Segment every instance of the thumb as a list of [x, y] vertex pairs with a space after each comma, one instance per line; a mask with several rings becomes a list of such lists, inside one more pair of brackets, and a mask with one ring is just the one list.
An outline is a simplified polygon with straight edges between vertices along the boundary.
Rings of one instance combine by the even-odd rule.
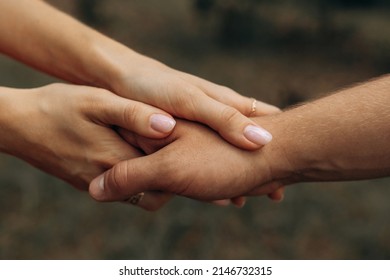
[[146, 104], [117, 96], [113, 94], [109, 94], [104, 97], [99, 105], [99, 110], [94, 110], [94, 118], [107, 125], [115, 125], [136, 133], [145, 137], [156, 138], [160, 138], [165, 137], [171, 133], [177, 122], [167, 113], [162, 110]]
[[90, 195], [97, 201], [122, 201], [126, 200], [132, 196], [149, 190], [159, 190], [155, 187], [161, 182], [159, 174], [160, 169], [156, 167], [157, 160], [153, 159], [154, 155], [151, 155], [142, 157], [120, 162], [115, 165], [110, 169], [90, 182], [89, 191]]

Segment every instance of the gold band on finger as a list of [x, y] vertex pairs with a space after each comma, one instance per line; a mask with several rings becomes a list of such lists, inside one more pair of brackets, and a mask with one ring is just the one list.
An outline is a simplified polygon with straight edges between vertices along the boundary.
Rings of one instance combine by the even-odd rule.
[[142, 192], [132, 196], [124, 201], [126, 203], [134, 205], [138, 205], [139, 203], [143, 198], [145, 194], [146, 193]]
[[253, 98], [252, 104], [251, 107], [251, 111], [249, 116], [253, 116], [251, 115], [255, 114], [257, 106], [257, 100]]

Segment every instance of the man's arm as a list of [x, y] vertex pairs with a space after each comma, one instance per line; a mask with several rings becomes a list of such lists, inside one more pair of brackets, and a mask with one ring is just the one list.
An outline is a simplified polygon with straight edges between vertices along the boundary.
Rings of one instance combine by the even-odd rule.
[[[390, 175], [390, 76], [386, 76], [340, 91], [321, 99], [300, 106], [273, 117], [255, 120], [271, 131], [275, 136], [276, 140], [274, 144], [284, 151], [284, 157], [290, 162], [292, 174], [286, 179], [294, 181], [324, 181], [368, 179]], [[281, 179], [278, 170], [278, 166], [273, 166], [276, 179]], [[269, 156], [269, 160], [272, 161], [273, 152]]]
[[[88, 85], [105, 88], [123, 97], [142, 102], [159, 108], [175, 116], [204, 123], [220, 133], [220, 135], [233, 144], [246, 149], [256, 149], [269, 142], [271, 138], [269, 134], [244, 115], [250, 115], [252, 108], [252, 100], [242, 96], [229, 89], [182, 72], [177, 71], [142, 55], [86, 26], [42, 1], [34, 0], [1, 0], [0, 5], [1, 14], [0, 21], [0, 51], [33, 67], [73, 83]], [[257, 106], [257, 111], [260, 115], [277, 112], [278, 108], [259, 102]]]
[[274, 136], [274, 140], [259, 151], [242, 151], [227, 144], [209, 130], [198, 125], [179, 121], [176, 129], [171, 136], [163, 140], [150, 140], [122, 131], [123, 138], [147, 152], [148, 156], [120, 163], [92, 182], [90, 186], [90, 193], [95, 199], [105, 201], [121, 199], [145, 190], [160, 190], [202, 200], [222, 199], [248, 194], [266, 194], [276, 190], [281, 184], [308, 181], [355, 180], [390, 176], [390, 77], [384, 77], [379, 79], [351, 88], [276, 115], [255, 119], [255, 121], [269, 130]]

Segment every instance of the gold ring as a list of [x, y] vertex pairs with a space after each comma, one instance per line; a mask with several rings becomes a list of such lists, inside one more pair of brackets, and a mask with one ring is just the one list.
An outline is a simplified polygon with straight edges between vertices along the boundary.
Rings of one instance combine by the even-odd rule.
[[139, 203], [143, 198], [145, 194], [146, 193], [142, 192], [132, 196], [124, 201], [126, 203], [134, 205], [140, 204]]
[[253, 115], [256, 111], [257, 104], [257, 100], [255, 99], [253, 99], [252, 106], [251, 107], [251, 111], [249, 116]]

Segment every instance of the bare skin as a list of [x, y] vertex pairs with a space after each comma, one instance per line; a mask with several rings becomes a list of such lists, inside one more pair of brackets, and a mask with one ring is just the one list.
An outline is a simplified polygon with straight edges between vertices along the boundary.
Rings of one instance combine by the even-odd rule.
[[[252, 99], [242, 96], [230, 89], [173, 69], [157, 61], [142, 55], [115, 41], [86, 26], [42, 1], [34, 0], [2, 0], [0, 4], [1, 15], [0, 20], [0, 51], [35, 68], [65, 80], [73, 83], [104, 88], [111, 91], [120, 96], [155, 106], [174, 116], [203, 123], [214, 129], [224, 138], [231, 143], [241, 148], [248, 149], [258, 149], [270, 141], [270, 135], [263, 129], [247, 117], [251, 111]], [[257, 106], [257, 114], [263, 114], [275, 113], [279, 111], [276, 107], [259, 102]]]
[[274, 140], [259, 151], [244, 151], [231, 146], [222, 141], [214, 132], [203, 126], [179, 120], [176, 129], [168, 138], [161, 140], [149, 140], [131, 133], [122, 131], [126, 139], [134, 145], [140, 147], [148, 156], [121, 162], [92, 182], [89, 191], [94, 198], [100, 201], [110, 201], [123, 199], [146, 190], [155, 190], [173, 193], [191, 198], [205, 201], [228, 198], [245, 195], [262, 195], [276, 191], [281, 185], [299, 182], [316, 181], [355, 180], [376, 178], [390, 175], [390, 100], [390, 77], [384, 77], [365, 83], [279, 114], [252, 119], [273, 133]]
[[0, 88], [0, 126], [1, 130], [0, 145], [0, 151], [16, 156], [47, 172], [60, 178], [80, 189], [87, 190], [89, 184], [92, 179], [121, 160], [139, 157], [142, 153], [128, 144], [113, 130], [112, 126], [124, 127], [141, 135], [148, 135], [153, 138], [166, 136], [170, 133], [157, 131], [151, 125], [154, 116], [167, 116], [164, 111], [142, 103], [125, 99], [102, 89], [89, 87], [60, 84], [54, 84], [49, 86], [33, 89], [21, 89]]
[[[157, 110], [171, 120], [164, 120], [165, 126], [160, 123], [159, 131], [153, 130], [150, 117], [145, 115], [143, 110], [133, 110], [131, 115], [133, 122], [122, 126], [147, 137], [157, 138], [166, 136], [172, 131], [174, 122], [172, 115], [204, 123], [217, 131], [220, 135], [233, 144], [245, 149], [258, 149], [271, 140], [272, 136], [249, 118], [250, 114], [260, 116], [279, 112], [279, 108], [257, 101], [257, 111], [253, 114], [252, 109], [253, 100], [242, 96], [230, 89], [173, 69], [157, 61], [142, 55], [90, 28], [42, 1], [34, 0], [5, 0], [0, 2], [1, 15], [0, 20], [0, 51], [35, 68], [72, 83], [93, 86], [106, 89], [124, 98], [152, 105], [165, 111]], [[81, 166], [79, 171], [71, 173], [69, 167], [57, 166], [68, 160], [61, 156], [61, 163], [55, 164], [49, 153], [30, 155], [28, 150], [24, 155], [22, 149], [33, 144], [19, 141], [21, 147], [11, 147], [16, 144], [9, 140], [10, 148], [4, 142], [2, 150], [16, 155], [32, 163], [38, 167], [81, 188], [85, 188], [89, 180], [104, 170], [93, 163], [90, 168], [93, 172], [86, 171], [89, 175], [82, 175], [88, 168], [83, 160], [91, 159], [80, 157], [68, 166]], [[85, 144], [89, 143], [85, 133], [83, 137], [84, 145], [76, 146], [72, 146], [73, 151], [65, 154], [75, 160], [77, 154], [83, 153]], [[56, 115], [56, 124], [53, 120], [53, 131], [70, 124], [67, 119], [61, 124], [60, 117], [65, 118], [69, 115]], [[19, 128], [7, 126], [14, 134], [28, 138]], [[52, 136], [58, 141], [58, 148], [62, 148], [69, 139]], [[47, 139], [39, 139], [38, 135], [29, 135], [38, 143], [47, 145]], [[65, 109], [80, 109], [67, 107], [65, 103], [72, 99], [73, 95], [66, 94], [63, 101]], [[36, 105], [37, 101], [33, 94], [24, 100], [24, 104], [31, 102]], [[244, 198], [236, 198], [232, 201], [239, 206], [243, 204]], [[45, 94], [45, 99], [48, 103], [56, 99]], [[75, 90], [77, 97], [80, 89], [68, 87], [65, 91]], [[54, 103], [51, 113], [56, 113], [59, 105]], [[15, 94], [16, 101], [28, 95]], [[66, 129], [77, 134], [76, 127]], [[105, 168], [112, 167], [101, 159]], [[5, 116], [0, 122], [6, 123], [9, 119]], [[98, 90], [90, 88], [89, 93], [99, 92]], [[116, 153], [125, 148], [119, 145]], [[37, 114], [35, 120], [38, 121], [42, 115]], [[56, 89], [51, 86], [51, 90], [58, 91], [58, 84]], [[223, 205], [226, 201], [214, 202]], [[164, 195], [156, 195], [156, 200]], [[15, 93], [20, 91], [6, 89]], [[107, 159], [112, 165], [115, 161]], [[61, 155], [61, 150], [57, 152], [50, 151]], [[69, 110], [68, 114], [77, 114]], [[95, 112], [96, 119], [99, 112]], [[39, 123], [34, 124], [39, 128]], [[167, 201], [164, 197], [161, 201]]]

